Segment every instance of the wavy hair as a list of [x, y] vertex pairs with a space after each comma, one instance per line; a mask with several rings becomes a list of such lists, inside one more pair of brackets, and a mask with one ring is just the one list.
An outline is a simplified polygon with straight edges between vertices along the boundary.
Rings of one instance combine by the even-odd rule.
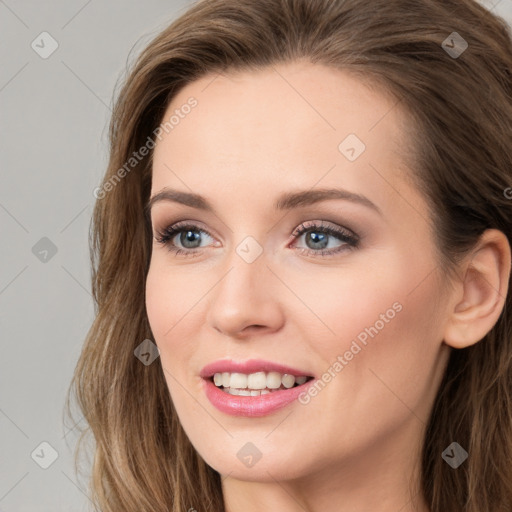
[[[412, 122], [410, 153], [414, 162], [412, 178], [427, 200], [443, 270], [449, 274], [487, 228], [497, 228], [512, 240], [512, 42], [508, 23], [473, 0], [374, 0], [369, 4], [360, 0], [203, 0], [195, 3], [150, 42], [128, 69], [114, 107], [110, 128], [110, 159], [94, 209], [90, 230], [90, 250], [95, 318], [88, 333], [66, 399], [66, 413], [73, 418], [70, 403], [72, 393], [87, 423], [81, 430], [75, 454], [75, 468], [87, 434], [93, 435], [94, 449], [89, 490], [92, 502], [103, 512], [180, 512], [195, 509], [208, 512], [224, 512], [220, 475], [204, 462], [191, 444], [177, 417], [160, 364], [142, 365], [133, 352], [144, 339], [153, 339], [145, 308], [145, 282], [150, 262], [152, 233], [145, 210], [151, 187], [152, 150], [127, 171], [125, 164], [159, 126], [170, 100], [187, 84], [211, 73], [251, 70], [302, 59], [351, 72], [395, 97]], [[503, 311], [493, 329], [479, 342], [465, 349], [453, 349], [428, 422], [421, 459], [421, 487], [431, 512], [511, 512], [512, 504], [512, 293], [508, 293]], [[467, 449], [470, 457], [456, 471], [443, 461], [441, 453], [454, 439]], [[449, 55], [447, 46], [453, 46], [454, 31], [469, 44], [462, 55]]]

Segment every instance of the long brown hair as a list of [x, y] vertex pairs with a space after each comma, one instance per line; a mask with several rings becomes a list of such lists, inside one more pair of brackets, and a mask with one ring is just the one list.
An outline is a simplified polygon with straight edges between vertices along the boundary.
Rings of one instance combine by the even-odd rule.
[[[472, 0], [280, 0], [204, 0], [196, 3], [151, 42], [130, 68], [116, 102], [110, 128], [110, 159], [91, 222], [92, 287], [96, 316], [85, 341], [68, 394], [66, 412], [70, 413], [70, 395], [73, 390], [88, 427], [82, 428], [76, 454], [77, 461], [86, 433], [92, 433], [95, 443], [90, 496], [103, 512], [224, 511], [220, 477], [196, 452], [178, 421], [160, 364], [143, 365], [133, 354], [143, 340], [153, 338], [145, 310], [145, 282], [151, 255], [151, 228], [144, 210], [151, 188], [151, 151], [129, 168], [125, 164], [154, 134], [171, 99], [183, 86], [207, 74], [235, 70], [248, 70], [301, 59], [353, 72], [393, 95], [409, 115], [414, 128], [409, 135], [415, 172], [412, 178], [428, 200], [442, 266], [450, 274], [461, 257], [487, 228], [497, 228], [512, 241], [512, 40], [507, 22]], [[512, 293], [508, 293], [500, 319], [484, 339], [469, 348], [453, 350], [435, 401], [424, 440], [421, 467], [422, 491], [432, 512], [511, 512], [512, 500]], [[455, 471], [441, 458], [442, 451], [455, 440], [469, 452], [469, 458]], [[460, 55], [449, 54], [449, 48], [463, 50], [462, 39], [469, 45]]]

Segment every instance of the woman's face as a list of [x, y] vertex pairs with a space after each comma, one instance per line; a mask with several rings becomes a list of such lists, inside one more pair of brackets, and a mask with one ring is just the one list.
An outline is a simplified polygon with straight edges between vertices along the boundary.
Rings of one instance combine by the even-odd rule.
[[[264, 481], [304, 478], [350, 468], [350, 478], [398, 464], [408, 468], [419, 454], [421, 438], [450, 350], [442, 341], [449, 297], [438, 265], [425, 199], [411, 185], [401, 156], [408, 146], [406, 121], [395, 101], [364, 86], [360, 81], [344, 72], [302, 61], [259, 71], [206, 77], [183, 88], [170, 104], [163, 122], [175, 117], [155, 146], [151, 197], [168, 188], [182, 195], [153, 201], [151, 216], [154, 236], [179, 223], [181, 230], [168, 237], [167, 246], [154, 240], [146, 291], [147, 312], [172, 400], [189, 439], [206, 462], [222, 474], [243, 480]], [[215, 372], [217, 384], [244, 390], [232, 395], [202, 376]], [[242, 363], [258, 359], [253, 366]]]

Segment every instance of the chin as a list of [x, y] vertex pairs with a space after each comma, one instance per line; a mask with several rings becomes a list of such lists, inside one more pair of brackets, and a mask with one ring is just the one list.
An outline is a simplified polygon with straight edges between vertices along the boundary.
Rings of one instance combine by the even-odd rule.
[[[258, 459], [254, 450], [252, 461], [249, 453], [252, 448], [233, 450], [233, 455], [230, 454], [231, 450], [224, 445], [224, 450], [220, 452], [213, 452], [209, 450], [205, 453], [200, 453], [206, 463], [219, 473], [220, 475], [245, 481], [270, 482], [291, 480], [306, 476], [308, 463], [295, 452], [295, 456], [284, 453], [279, 451], [278, 447], [272, 447], [271, 453], [265, 453], [262, 448], [260, 458]], [[238, 456], [237, 452], [241, 452]]]

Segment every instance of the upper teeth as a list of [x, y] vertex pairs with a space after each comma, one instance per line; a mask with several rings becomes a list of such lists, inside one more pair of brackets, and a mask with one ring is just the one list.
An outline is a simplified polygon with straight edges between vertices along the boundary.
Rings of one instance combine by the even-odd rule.
[[214, 384], [219, 387], [232, 388], [261, 390], [266, 388], [273, 389], [277, 389], [281, 387], [281, 383], [286, 388], [291, 388], [296, 383], [300, 385], [306, 382], [307, 376], [300, 376], [296, 377], [290, 374], [283, 374], [272, 371], [267, 373], [263, 372], [259, 372], [248, 374], [224, 372], [214, 374]]

